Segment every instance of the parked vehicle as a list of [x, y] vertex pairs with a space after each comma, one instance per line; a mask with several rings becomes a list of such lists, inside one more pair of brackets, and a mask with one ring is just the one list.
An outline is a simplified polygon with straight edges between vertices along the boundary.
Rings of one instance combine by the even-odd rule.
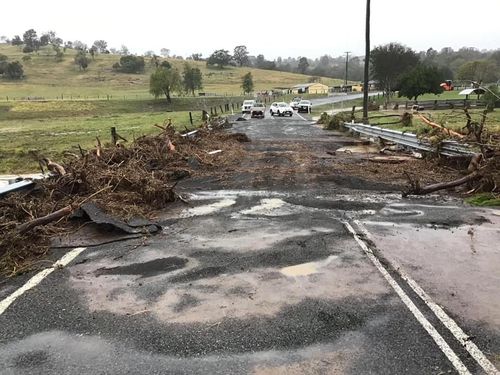
[[301, 100], [298, 105], [298, 107], [297, 109], [299, 113], [302, 112], [311, 113], [312, 106], [312, 102], [308, 100]]
[[264, 118], [265, 116], [265, 105], [261, 103], [255, 103], [250, 112], [251, 116], [251, 118]]
[[284, 102], [275, 102], [271, 104], [270, 108], [270, 112], [271, 116], [277, 115], [280, 116], [287, 116], [287, 115], [291, 117], [293, 114], [293, 110], [291, 106]]
[[254, 100], [245, 100], [243, 103], [242, 107], [241, 105], [241, 111], [243, 114], [246, 113], [250, 113], [251, 111], [251, 109], [254, 105], [256, 101]]
[[292, 109], [296, 110], [298, 107], [298, 105], [302, 99], [301, 97], [295, 97], [290, 103], [290, 107], [292, 107]]
[[443, 91], [453, 91], [454, 89], [454, 88], [453, 84], [451, 80], [447, 80], [439, 85], [445, 90]]

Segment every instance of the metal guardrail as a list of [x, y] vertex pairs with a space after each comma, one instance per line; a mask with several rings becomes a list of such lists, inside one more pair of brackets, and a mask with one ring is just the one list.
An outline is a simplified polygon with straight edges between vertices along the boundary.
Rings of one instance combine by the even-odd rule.
[[0, 186], [0, 197], [1, 197], [6, 194], [26, 188], [31, 186], [35, 183], [31, 180], [22, 180], [11, 184], [3, 185], [5, 186]]
[[381, 127], [352, 123], [345, 123], [344, 126], [351, 130], [361, 134], [394, 142], [407, 147], [427, 152], [438, 152], [442, 155], [447, 156], [474, 155], [475, 153], [469, 145], [460, 143], [455, 141], [442, 141], [438, 147], [433, 146], [428, 142], [423, 141], [417, 138], [416, 134], [380, 128]]

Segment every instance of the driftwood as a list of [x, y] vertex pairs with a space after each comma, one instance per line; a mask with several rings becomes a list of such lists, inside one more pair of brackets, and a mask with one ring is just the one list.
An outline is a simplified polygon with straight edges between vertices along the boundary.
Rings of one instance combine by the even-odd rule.
[[59, 176], [64, 176], [66, 173], [65, 169], [59, 164], [54, 162], [47, 158], [43, 158], [39, 161], [41, 161], [41, 165], [45, 165], [49, 171]]
[[56, 211], [50, 214], [32, 220], [22, 224], [17, 227], [18, 232], [22, 234], [38, 226], [47, 224], [60, 219], [71, 214], [73, 211], [73, 207], [70, 205]]
[[409, 174], [405, 173], [409, 181], [410, 186], [408, 190], [403, 192], [403, 197], [407, 197], [409, 195], [423, 195], [432, 193], [441, 190], [456, 187], [464, 184], [470, 182], [483, 178], [483, 173], [481, 173], [481, 170], [477, 170], [459, 179], [447, 182], [443, 182], [430, 185], [422, 187], [418, 179], [414, 179], [409, 176]]
[[102, 152], [102, 145], [100, 140], [99, 137], [96, 137], [96, 154], [97, 158], [101, 158]]
[[454, 136], [462, 139], [466, 136], [462, 134], [452, 130], [446, 128], [434, 122], [433, 122], [421, 114], [418, 114], [419, 118], [426, 124], [434, 128], [439, 129], [444, 133], [450, 136]]

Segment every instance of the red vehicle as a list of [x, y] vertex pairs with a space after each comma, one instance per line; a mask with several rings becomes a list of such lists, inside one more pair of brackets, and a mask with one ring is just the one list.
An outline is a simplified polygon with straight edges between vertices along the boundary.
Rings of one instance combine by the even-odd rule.
[[454, 87], [452, 81], [450, 80], [446, 80], [446, 81], [440, 84], [440, 85], [444, 90], [445, 91], [453, 91]]

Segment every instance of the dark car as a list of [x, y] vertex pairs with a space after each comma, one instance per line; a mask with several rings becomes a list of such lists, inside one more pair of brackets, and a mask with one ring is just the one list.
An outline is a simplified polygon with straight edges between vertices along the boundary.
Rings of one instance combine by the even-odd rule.
[[299, 103], [297, 108], [298, 112], [300, 112], [311, 113], [312, 105], [311, 101], [307, 100], [301, 100]]

